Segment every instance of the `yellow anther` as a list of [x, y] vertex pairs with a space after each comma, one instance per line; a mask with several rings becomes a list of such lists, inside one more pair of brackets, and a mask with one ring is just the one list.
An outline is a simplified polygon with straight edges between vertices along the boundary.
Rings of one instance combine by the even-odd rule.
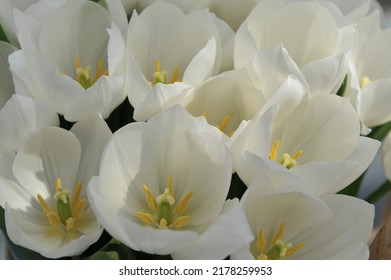
[[220, 131], [224, 132], [224, 131], [226, 128], [228, 124], [230, 119], [230, 115], [226, 115], [218, 126], [218, 127]]
[[292, 248], [291, 248], [287, 251], [285, 256], [287, 257], [291, 256], [304, 247], [305, 243], [304, 245], [304, 242], [302, 242], [298, 244]]
[[92, 83], [94, 84], [102, 75], [103, 74], [103, 70], [104, 62], [102, 58], [101, 57], [98, 61], [97, 69], [95, 73], [94, 78]]
[[273, 246], [276, 242], [276, 241], [281, 239], [283, 234], [285, 230], [285, 223], [282, 223], [279, 227], [279, 229], [277, 233], [273, 236], [272, 242]]
[[207, 112], [203, 111], [205, 112], [202, 112], [202, 116], [206, 118], [207, 116]]
[[75, 61], [76, 66], [76, 70], [82, 67], [81, 66], [80, 58], [78, 55], [76, 58], [76, 63]]
[[172, 77], [170, 81], [171, 84], [179, 81], [178, 78], [179, 78], [180, 70], [179, 66], [177, 66], [174, 71]]
[[58, 226], [61, 225], [61, 222], [59, 217], [53, 212], [49, 212], [51, 213], [47, 213], [46, 215], [50, 224], [54, 226]]
[[179, 214], [183, 213], [186, 209], [191, 198], [193, 194], [193, 192], [189, 192], [177, 205], [175, 212], [179, 213]]
[[81, 181], [79, 181], [76, 186], [72, 197], [72, 203], [71, 207], [73, 208], [77, 205], [79, 204], [81, 191], [82, 185]]
[[42, 197], [42, 196], [38, 194], [37, 197], [38, 200], [43, 209], [44, 213], [47, 215], [49, 213], [53, 212], [47, 204], [46, 202]]
[[268, 256], [264, 254], [261, 253], [261, 254], [257, 256], [257, 260], [268, 260]]
[[293, 156], [292, 159], [296, 160], [297, 159], [300, 157], [302, 157], [300, 156], [304, 153], [303, 152], [302, 150], [298, 150]]
[[56, 183], [56, 190], [57, 192], [61, 192], [62, 190], [62, 183], [60, 178], [57, 178]]
[[280, 143], [280, 140], [277, 140], [273, 145], [269, 153], [269, 159], [273, 161], [276, 161], [277, 159], [277, 155]]
[[371, 83], [371, 79], [370, 81], [369, 77], [365, 76], [361, 79], [360, 83], [360, 87], [363, 88], [370, 83]]
[[168, 226], [168, 224], [167, 220], [163, 218], [163, 219], [160, 220], [159, 227], [161, 229], [166, 229]]
[[75, 219], [72, 217], [71, 217], [67, 219], [65, 223], [66, 229], [69, 230], [73, 229], [73, 228], [75, 224]]
[[190, 217], [188, 216], [181, 216], [179, 217], [175, 220], [173, 224], [175, 228], [180, 228], [187, 225], [189, 223]]
[[167, 187], [169, 191], [169, 194], [172, 196], [174, 196], [174, 192], [172, 184], [172, 176], [170, 176], [172, 175], [168, 176], [167, 183]]
[[157, 205], [156, 201], [154, 197], [151, 193], [148, 187], [147, 187], [144, 183], [143, 188], [146, 198], [148, 205], [151, 210], [156, 210], [157, 206]]
[[264, 232], [261, 230], [259, 230], [258, 234], [257, 243], [256, 241], [256, 246], [259, 251], [263, 252], [265, 248], [265, 241]]
[[79, 203], [75, 205], [72, 210], [74, 219], [78, 220], [82, 215], [87, 204], [87, 200], [86, 199], [82, 199], [78, 202]]
[[155, 72], [160, 72], [161, 71], [160, 68], [161, 70], [160, 65], [160, 61], [161, 60], [157, 59], [155, 61]]
[[136, 216], [142, 221], [148, 224], [153, 224], [155, 222], [154, 217], [149, 213], [147, 213], [139, 211], [137, 213], [136, 211]]

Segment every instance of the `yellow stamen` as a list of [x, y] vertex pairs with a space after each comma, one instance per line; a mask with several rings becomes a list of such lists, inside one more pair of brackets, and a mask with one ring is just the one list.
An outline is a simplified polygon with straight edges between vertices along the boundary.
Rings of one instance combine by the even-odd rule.
[[277, 140], [273, 145], [269, 153], [269, 159], [273, 161], [276, 161], [277, 159], [277, 155], [280, 143], [280, 140]]
[[181, 216], [179, 217], [175, 220], [173, 224], [175, 228], [180, 228], [187, 225], [189, 223], [190, 217], [188, 216]]
[[86, 199], [82, 199], [73, 207], [72, 211], [74, 219], [79, 220], [82, 215], [87, 204], [87, 200]]
[[168, 225], [168, 224], [167, 220], [163, 218], [163, 219], [160, 220], [159, 227], [161, 229], [166, 229]]
[[148, 187], [147, 187], [144, 183], [143, 188], [146, 198], [148, 205], [151, 210], [156, 210], [157, 206], [157, 205], [156, 201], [154, 197], [151, 193]]
[[156, 59], [155, 62], [155, 72], [161, 72], [160, 64], [160, 60], [158, 59]]
[[180, 70], [179, 66], [177, 66], [174, 71], [171, 79], [170, 82], [172, 84], [179, 81], [178, 78], [179, 78]]
[[72, 199], [72, 208], [76, 207], [77, 204], [78, 206], [80, 199], [80, 195], [82, 186], [81, 181], [79, 181], [76, 186], [74, 192]]
[[172, 184], [172, 176], [170, 176], [172, 175], [168, 176], [167, 185], [168, 191], [169, 189], [169, 194], [172, 196], [174, 196], [174, 192]]
[[58, 226], [61, 225], [61, 222], [59, 217], [53, 212], [49, 212], [51, 213], [47, 213], [46, 215], [50, 224], [54, 226]]
[[176, 212], [180, 214], [182, 214], [186, 209], [191, 198], [193, 194], [193, 192], [190, 192], [178, 203], [176, 208], [175, 211]]
[[257, 260], [268, 260], [268, 256], [264, 254], [261, 254], [257, 256]]
[[261, 230], [259, 230], [258, 234], [258, 238], [256, 244], [257, 249], [262, 252], [263, 250], [264, 252], [265, 247], [265, 243], [264, 232]]
[[137, 214], [136, 215], [139, 219], [148, 224], [153, 224], [155, 220], [154, 221], [154, 217], [149, 213], [147, 213], [139, 211], [135, 213]]
[[287, 251], [285, 256], [287, 257], [291, 256], [304, 247], [305, 243], [304, 245], [304, 242], [302, 242], [298, 244], [292, 248]]
[[75, 219], [72, 217], [71, 217], [67, 219], [65, 223], [66, 229], [69, 230], [73, 229], [73, 228], [75, 224]]
[[45, 200], [43, 199], [41, 195], [38, 194], [37, 197], [38, 200], [43, 209], [44, 213], [47, 214], [53, 212], [47, 204]]
[[93, 84], [101, 77], [103, 72], [103, 68], [104, 62], [102, 58], [101, 57], [98, 61], [98, 63], [97, 70], [96, 70], [92, 84]]
[[369, 77], [365, 76], [361, 79], [360, 83], [360, 87], [363, 88], [370, 83], [371, 83], [371, 79], [370, 81]]
[[302, 150], [298, 150], [293, 156], [292, 159], [296, 160], [297, 159], [300, 157], [302, 157], [300, 156], [304, 153], [303, 152]]
[[76, 58], [76, 64], [75, 62], [76, 66], [76, 69], [82, 68], [81, 67], [80, 57], [78, 55]]
[[224, 131], [226, 128], [228, 124], [230, 119], [230, 115], [226, 115], [218, 126], [218, 127], [220, 130], [220, 131], [224, 132]]
[[273, 246], [275, 244], [277, 240], [280, 240], [285, 230], [285, 223], [282, 223], [279, 228], [278, 232], [273, 236], [272, 242]]

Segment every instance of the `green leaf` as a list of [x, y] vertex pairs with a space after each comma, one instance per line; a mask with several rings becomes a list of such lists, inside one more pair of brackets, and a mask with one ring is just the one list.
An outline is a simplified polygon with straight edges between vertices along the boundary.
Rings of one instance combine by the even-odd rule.
[[90, 260], [119, 260], [119, 256], [118, 252], [114, 251], [100, 251], [96, 253], [88, 258]]

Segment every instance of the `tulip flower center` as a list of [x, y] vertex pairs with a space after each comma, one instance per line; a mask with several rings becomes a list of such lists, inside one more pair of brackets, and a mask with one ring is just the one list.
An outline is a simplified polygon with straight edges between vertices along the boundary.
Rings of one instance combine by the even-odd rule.
[[171, 79], [168, 79], [168, 71], [164, 70], [161, 70], [160, 60], [158, 59], [156, 60], [155, 61], [155, 70], [153, 74], [153, 82], [150, 82], [150, 85], [153, 86], [159, 83], [168, 84], [172, 84], [179, 81], [180, 70], [179, 66], [177, 66], [171, 76]]
[[194, 193], [190, 192], [181, 200], [175, 205], [174, 191], [172, 185], [172, 176], [168, 176], [167, 186], [162, 194], [159, 195], [155, 198], [147, 186], [144, 183], [143, 188], [148, 206], [153, 213], [138, 211], [137, 210], [136, 215], [143, 223], [154, 225], [160, 229], [175, 228], [180, 228], [187, 225], [189, 223], [190, 217], [187, 215], [181, 215], [184, 213], [193, 194]]
[[[229, 138], [230, 137], [234, 134], [236, 130], [235, 130], [228, 132], [226, 131], [229, 124], [231, 120], [231, 116], [232, 115], [228, 114], [224, 116], [224, 117], [219, 124], [216, 125], [216, 126], [221, 132], [226, 134]], [[207, 113], [205, 112], [203, 112], [202, 115], [203, 116], [206, 118], [207, 118]]]
[[[279, 162], [282, 165], [288, 169], [290, 169], [298, 165], [296, 160], [301, 156], [303, 152], [302, 150], [298, 150], [293, 156], [289, 156], [291, 155], [287, 153], [283, 153]], [[277, 140], [273, 145], [269, 153], [269, 159], [273, 161], [278, 162], [277, 156], [280, 143], [280, 140]]]
[[40, 194], [37, 195], [37, 198], [50, 224], [54, 227], [63, 228], [67, 231], [71, 231], [77, 226], [77, 222], [81, 217], [87, 204], [87, 199], [80, 199], [81, 185], [80, 181], [76, 186], [71, 200], [69, 197], [69, 190], [63, 190], [62, 187], [61, 180], [58, 178], [56, 182], [56, 192], [54, 196], [54, 199], [56, 203], [56, 210], [52, 210]]
[[360, 80], [360, 87], [363, 88], [370, 83], [371, 83], [371, 79], [370, 81], [369, 77], [365, 76]]
[[278, 260], [287, 257], [291, 256], [304, 247], [304, 243], [302, 242], [294, 246], [290, 243], [288, 243], [282, 240], [282, 237], [285, 230], [285, 223], [282, 223], [280, 226], [278, 231], [273, 237], [270, 245], [268, 247], [265, 241], [264, 232], [261, 230], [259, 230], [257, 239], [256, 244], [257, 251], [257, 256], [256, 256], [258, 260]]
[[94, 75], [92, 77], [91, 74], [91, 67], [89, 66], [82, 67], [81, 65], [80, 58], [78, 55], [76, 58], [76, 80], [84, 89], [88, 89], [90, 87], [103, 75], [108, 76], [108, 70], [103, 70], [104, 64], [104, 63], [103, 59], [99, 59], [98, 62], [97, 69]]

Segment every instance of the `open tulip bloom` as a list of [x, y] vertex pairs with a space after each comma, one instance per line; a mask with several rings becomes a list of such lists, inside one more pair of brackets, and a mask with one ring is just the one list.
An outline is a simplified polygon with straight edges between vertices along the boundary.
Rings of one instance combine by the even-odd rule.
[[8, 236], [14, 243], [35, 251], [49, 258], [57, 258], [81, 254], [85, 250], [99, 238], [104, 229], [98, 224], [87, 199], [86, 188], [90, 178], [98, 173], [99, 161], [102, 150], [111, 134], [109, 129], [100, 117], [93, 116], [74, 125], [71, 131], [56, 127], [44, 127], [35, 131], [25, 142], [14, 157], [2, 158], [2, 166], [11, 173], [0, 177], [1, 206], [5, 208], [5, 217]]
[[254, 236], [254, 241], [240, 249], [231, 255], [231, 259], [250, 259], [267, 260], [290, 259], [368, 259], [369, 251], [367, 243], [371, 235], [374, 212], [373, 206], [362, 200], [352, 197], [334, 194], [317, 197], [308, 193], [297, 187], [281, 187], [281, 183], [275, 190], [275, 183], [278, 178], [262, 177], [253, 183], [244, 195], [241, 202], [245, 211]]
[[231, 175], [231, 161], [229, 153], [224, 144], [212, 134], [205, 132], [199, 124], [180, 106], [176, 106], [153, 117], [146, 123], [131, 124], [122, 128], [114, 134], [103, 154], [99, 176], [93, 178], [88, 187], [89, 198], [99, 221], [112, 236], [134, 249], [152, 254], [166, 255], [170, 253], [173, 258], [188, 259], [223, 259], [250, 239], [247, 221], [237, 199], [225, 201], [229, 187]]

